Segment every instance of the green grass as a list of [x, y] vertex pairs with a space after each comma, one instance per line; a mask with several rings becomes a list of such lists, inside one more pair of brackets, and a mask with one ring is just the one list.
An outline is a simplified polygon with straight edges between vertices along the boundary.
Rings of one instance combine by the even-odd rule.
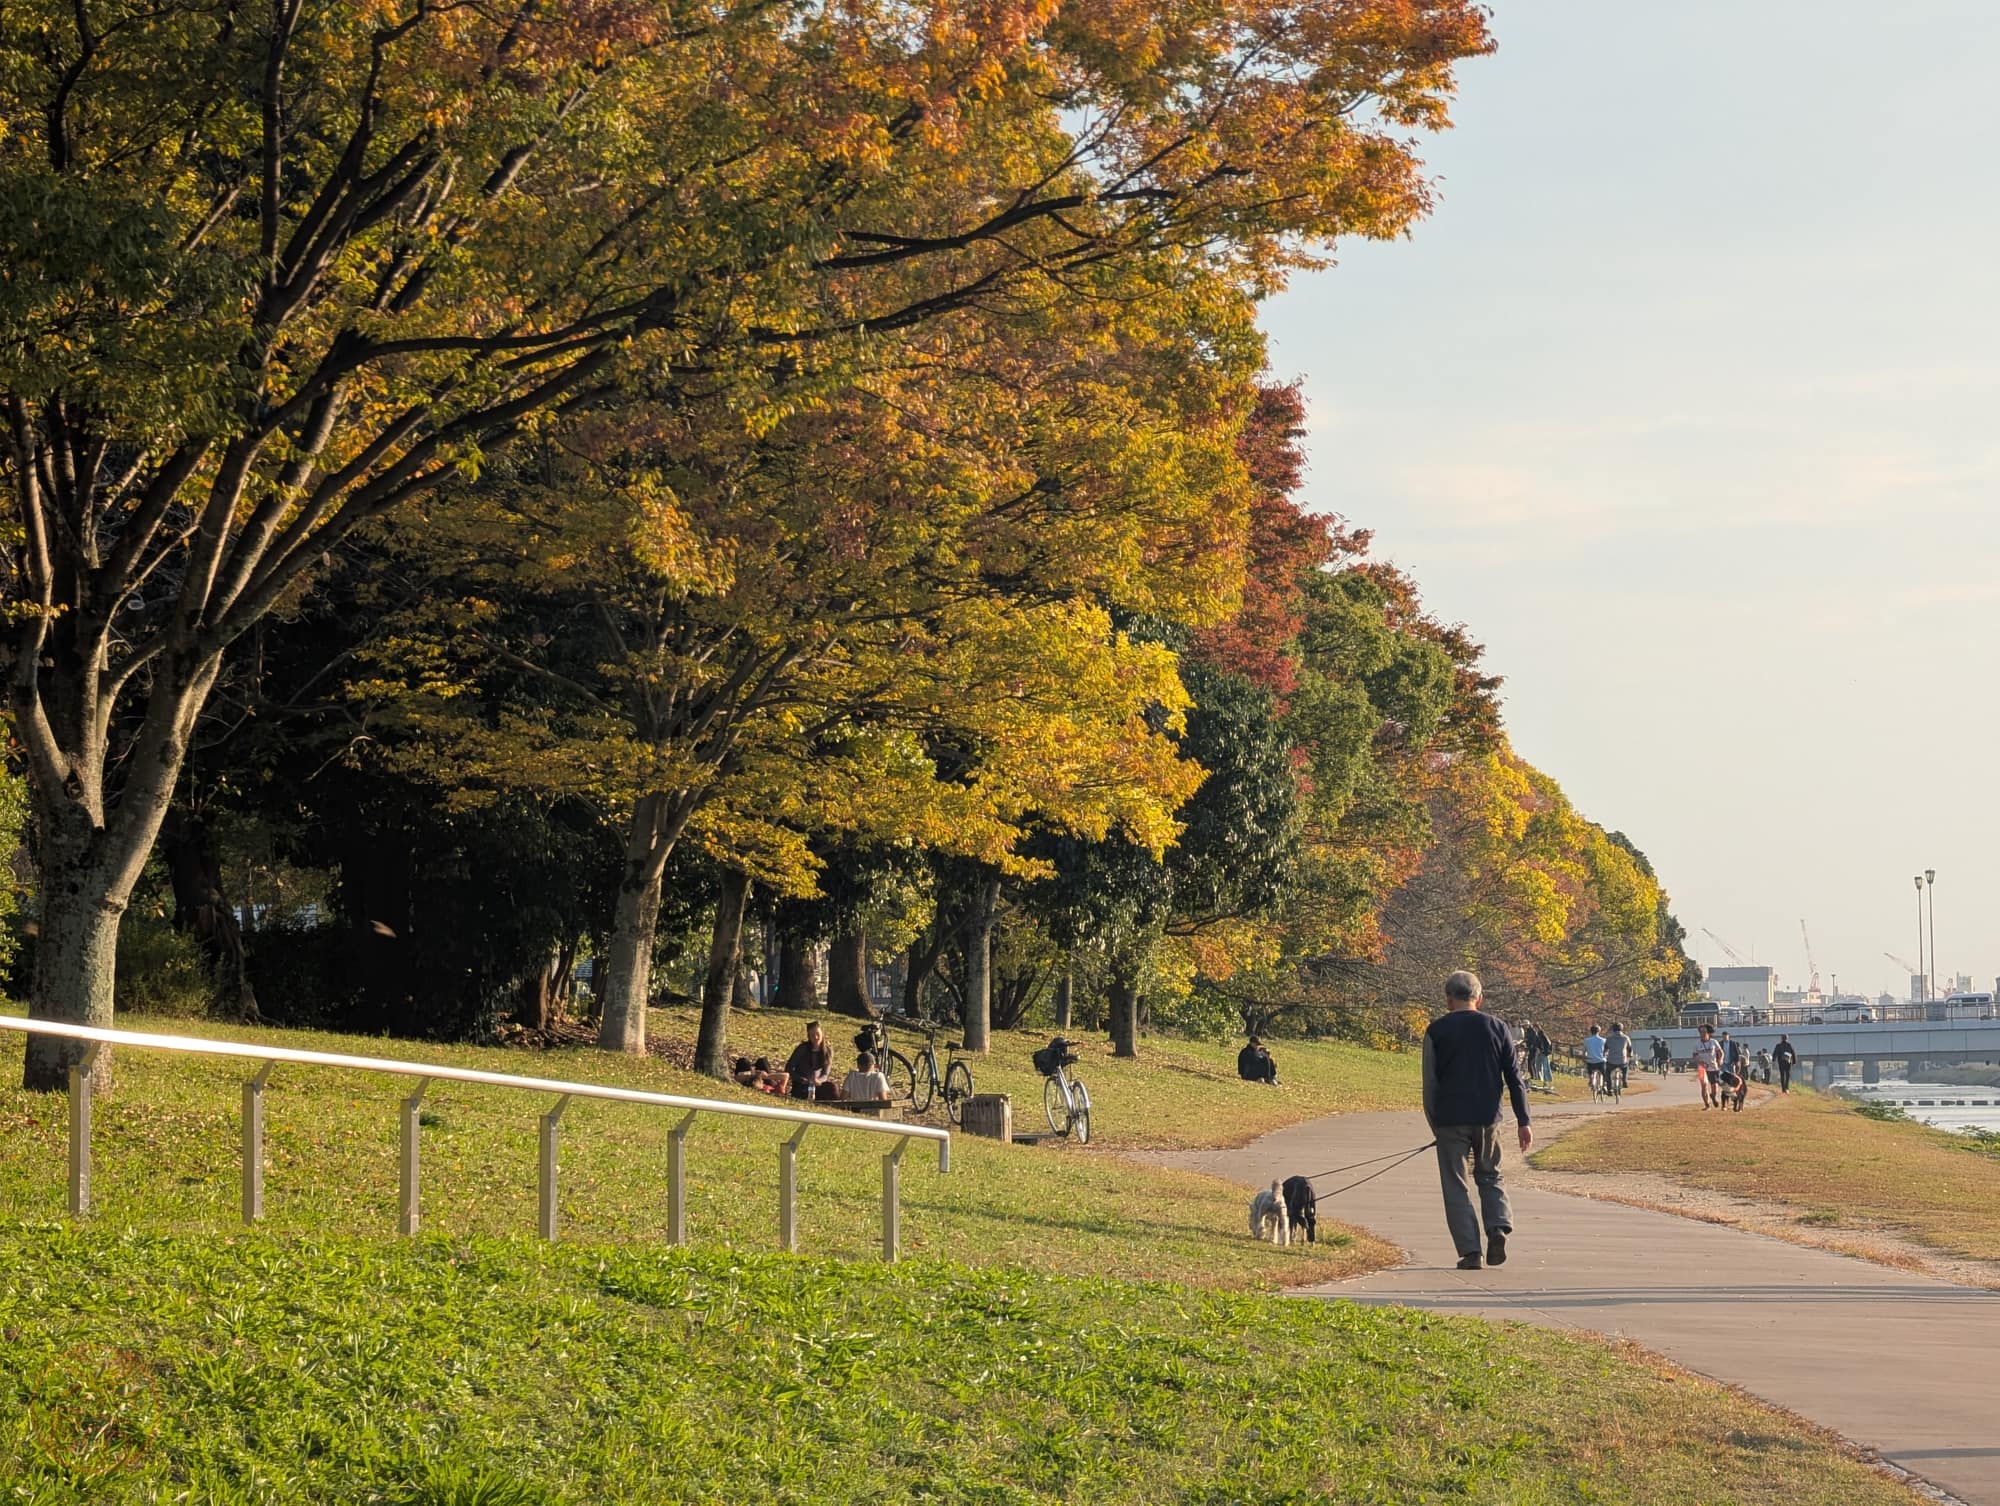
[[2000, 1261], [2000, 1159], [1977, 1140], [1868, 1112], [1868, 1106], [1797, 1089], [1745, 1114], [1714, 1114], [1691, 1107], [1619, 1114], [1583, 1123], [1534, 1158], [1534, 1164], [1551, 1170], [1604, 1173], [1653, 1171], [1697, 1187], [1795, 1208], [1799, 1222], [1821, 1227], [1848, 1221], [1889, 1225], [1924, 1245], [1951, 1255]]
[[[267, 1221], [250, 1232], [237, 1219], [237, 1120], [246, 1065], [125, 1050], [97, 1107], [94, 1216], [63, 1222], [65, 1100], [0, 1088], [0, 1258], [0, 1499], [36, 1503], [379, 1503], [383, 1506], [546, 1506], [560, 1502], [825, 1501], [1253, 1503], [1754, 1503], [1865, 1506], [1913, 1499], [1820, 1434], [1740, 1397], [1601, 1344], [1429, 1315], [1272, 1298], [1269, 1288], [1332, 1278], [1393, 1260], [1394, 1250], [1356, 1232], [1283, 1251], [1248, 1238], [1241, 1190], [1212, 1178], [1141, 1167], [1108, 1150], [1000, 1145], [958, 1136], [948, 1178], [919, 1149], [904, 1162], [904, 1264], [878, 1262], [881, 1139], [815, 1130], [800, 1149], [802, 1259], [774, 1255], [777, 1128], [711, 1116], [690, 1137], [690, 1250], [663, 1249], [666, 1113], [576, 1101], [563, 1121], [562, 1243], [533, 1240], [537, 1096], [436, 1082], [425, 1097], [423, 1238], [394, 1238], [397, 1102], [407, 1081], [279, 1066], [267, 1091]], [[1220, 1143], [1327, 1110], [1407, 1103], [1412, 1063], [1334, 1046], [1284, 1048], [1284, 1089], [1237, 1083], [1226, 1049], [1152, 1040], [1138, 1064], [1085, 1052], [1101, 1122], [1128, 1145]], [[175, 1022], [176, 1031], [727, 1097], [757, 1098], [648, 1059], [451, 1047]], [[1039, 1088], [1025, 1059], [1039, 1039], [1005, 1037], [978, 1068], [982, 1087]], [[739, 1018], [739, 1048], [756, 1054], [789, 1042], [797, 1018]], [[20, 1039], [0, 1036], [0, 1082], [18, 1082]]]
[[[917, 1145], [903, 1161], [901, 1234], [906, 1252], [1059, 1271], [1266, 1289], [1333, 1279], [1394, 1261], [1394, 1250], [1367, 1236], [1326, 1227], [1319, 1245], [1279, 1249], [1248, 1237], [1245, 1193], [1218, 1178], [1135, 1166], [1097, 1148], [1005, 1146], [962, 1135], [954, 1138], [952, 1173], [940, 1177], [931, 1148]], [[238, 1230], [240, 1086], [253, 1065], [127, 1049], [116, 1054], [113, 1091], [95, 1104], [93, 1208], [100, 1225], [157, 1232], [232, 1234]], [[396, 1226], [399, 1103], [408, 1079], [280, 1065], [266, 1090], [266, 1228], [277, 1235], [389, 1235]], [[424, 1100], [422, 1215], [424, 1229], [450, 1235], [519, 1236], [536, 1228], [537, 1117], [551, 1101], [518, 1091], [433, 1081]], [[664, 1237], [667, 1139], [676, 1117], [666, 1111], [578, 1100], [563, 1117], [559, 1187], [562, 1238], [591, 1243], [654, 1242]], [[776, 1244], [777, 1147], [789, 1129], [716, 1115], [697, 1122], [688, 1139], [688, 1232], [693, 1243], [766, 1250]], [[770, 1099], [647, 1060], [582, 1049], [549, 1052], [485, 1049], [177, 1021], [161, 1028], [350, 1054], [366, 1054], [768, 1103]], [[862, 1260], [879, 1254], [882, 1137], [814, 1130], [799, 1150], [799, 1244], [807, 1253]], [[19, 1091], [20, 1037], [0, 1036], [0, 1207], [17, 1217], [59, 1217], [66, 1201], [66, 1098]], [[1146, 1082], [1173, 1082], [1181, 1130], [1193, 1134], [1203, 1094], [1250, 1097], [1253, 1084], [1211, 1083], [1174, 1064], [1207, 1060], [1211, 1048], [1175, 1046], [1138, 1067], [1087, 1058], [1102, 1124], [1143, 1108]], [[1349, 1091], [1333, 1080], [1294, 1090], [1253, 1089], [1275, 1103], [1324, 1105]], [[1032, 1042], [1004, 1039], [992, 1077], [1015, 1080]], [[1350, 1054], [1323, 1047], [1309, 1059], [1345, 1071]], [[787, 1018], [771, 1027], [783, 1039], [797, 1023]], [[1239, 1117], [1233, 1107], [1211, 1110], [1219, 1121]]]
[[1720, 1388], [1551, 1333], [1399, 1312], [925, 1262], [891, 1269], [755, 1256], [464, 1240], [376, 1241], [138, 1236], [20, 1224], [0, 1231], [0, 1495], [23, 1502], [475, 1506], [680, 1502], [1186, 1503], [1196, 1506], [1416, 1503], [1875, 1506], [1914, 1498], [1825, 1439]]

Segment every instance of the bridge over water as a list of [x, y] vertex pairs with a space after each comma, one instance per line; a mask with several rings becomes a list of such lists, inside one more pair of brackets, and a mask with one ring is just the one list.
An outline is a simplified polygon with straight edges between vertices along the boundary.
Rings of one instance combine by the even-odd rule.
[[[1834, 1078], [1857, 1066], [1864, 1083], [1881, 1081], [1884, 1063], [1892, 1063], [1906, 1070], [1927, 1064], [2000, 1063], [2000, 1020], [1959, 1020], [1955, 1021], [1895, 1021], [1806, 1025], [1732, 1025], [1724, 1028], [1753, 1055], [1759, 1049], [1774, 1050], [1781, 1035], [1788, 1035], [1815, 1087], [1828, 1087]], [[1654, 1036], [1666, 1039], [1676, 1060], [1688, 1059], [1699, 1034], [1692, 1028], [1650, 1029], [1638, 1026], [1631, 1032], [1642, 1065]]]

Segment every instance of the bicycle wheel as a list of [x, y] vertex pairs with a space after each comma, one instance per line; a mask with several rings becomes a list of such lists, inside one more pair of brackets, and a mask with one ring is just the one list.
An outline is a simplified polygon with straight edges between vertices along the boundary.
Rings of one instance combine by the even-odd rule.
[[1091, 1108], [1087, 1088], [1080, 1079], [1071, 1078], [1072, 1107], [1070, 1137], [1078, 1144], [1088, 1144], [1091, 1132]]
[[888, 1094], [891, 1103], [898, 1098], [908, 1098], [913, 1109], [921, 1115], [930, 1100], [930, 1094], [924, 1094], [924, 1105], [916, 1101], [916, 1072], [910, 1068], [910, 1058], [897, 1050], [886, 1050], [882, 1055], [882, 1076], [888, 1079]]
[[[930, 1106], [936, 1087], [935, 1055], [927, 1050], [919, 1053], [916, 1068], [911, 1071], [910, 1101], [911, 1113], [924, 1114]], [[892, 1078], [892, 1097], [895, 1096]]]
[[952, 1061], [946, 1071], [942, 1092], [948, 1120], [954, 1125], [960, 1124], [966, 1103], [973, 1094], [972, 1078], [969, 1067], [963, 1061]]
[[1071, 1116], [1070, 1104], [1058, 1079], [1050, 1076], [1045, 1081], [1044, 1100], [1046, 1116], [1052, 1132], [1059, 1136], [1067, 1136], [1070, 1128]]

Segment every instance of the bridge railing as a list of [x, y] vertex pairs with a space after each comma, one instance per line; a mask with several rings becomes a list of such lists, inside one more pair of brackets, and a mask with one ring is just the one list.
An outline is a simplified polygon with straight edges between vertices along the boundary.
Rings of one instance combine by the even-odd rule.
[[943, 1129], [849, 1115], [716, 1100], [398, 1060], [281, 1048], [242, 1042], [154, 1034], [0, 1016], [0, 1030], [80, 1041], [85, 1048], [69, 1075], [69, 1212], [86, 1216], [91, 1203], [91, 1068], [99, 1051], [107, 1047], [233, 1058], [260, 1063], [255, 1073], [242, 1082], [241, 1217], [251, 1225], [263, 1217], [264, 1095], [273, 1069], [281, 1064], [369, 1072], [415, 1079], [415, 1088], [401, 1101], [399, 1232], [414, 1236], [419, 1226], [421, 1104], [430, 1082], [446, 1080], [554, 1096], [554, 1102], [539, 1116], [538, 1233], [546, 1240], [556, 1239], [560, 1120], [572, 1099], [590, 1099], [678, 1111], [682, 1116], [670, 1132], [667, 1174], [669, 1244], [686, 1242], [685, 1160], [687, 1135], [698, 1116], [707, 1114], [778, 1122], [798, 1127], [779, 1147], [778, 1231], [780, 1248], [796, 1252], [796, 1157], [801, 1142], [812, 1128], [891, 1137], [896, 1143], [882, 1161], [882, 1248], [885, 1261], [899, 1258], [900, 1161], [913, 1141], [935, 1141], [940, 1174], [950, 1170], [950, 1133]]

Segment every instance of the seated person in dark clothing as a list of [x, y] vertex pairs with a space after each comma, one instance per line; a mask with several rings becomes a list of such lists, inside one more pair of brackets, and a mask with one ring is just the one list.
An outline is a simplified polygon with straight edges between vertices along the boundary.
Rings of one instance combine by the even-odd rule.
[[731, 1075], [734, 1081], [740, 1085], [748, 1087], [759, 1087], [761, 1074], [753, 1065], [749, 1057], [739, 1056], [734, 1061]]
[[836, 1096], [835, 1087], [831, 1080], [831, 1049], [817, 1021], [808, 1025], [806, 1037], [791, 1053], [785, 1068], [790, 1096], [799, 1099], [832, 1098]]
[[1275, 1062], [1258, 1037], [1252, 1036], [1239, 1054], [1238, 1063], [1239, 1077], [1244, 1080], [1276, 1085], [1278, 1081]]

